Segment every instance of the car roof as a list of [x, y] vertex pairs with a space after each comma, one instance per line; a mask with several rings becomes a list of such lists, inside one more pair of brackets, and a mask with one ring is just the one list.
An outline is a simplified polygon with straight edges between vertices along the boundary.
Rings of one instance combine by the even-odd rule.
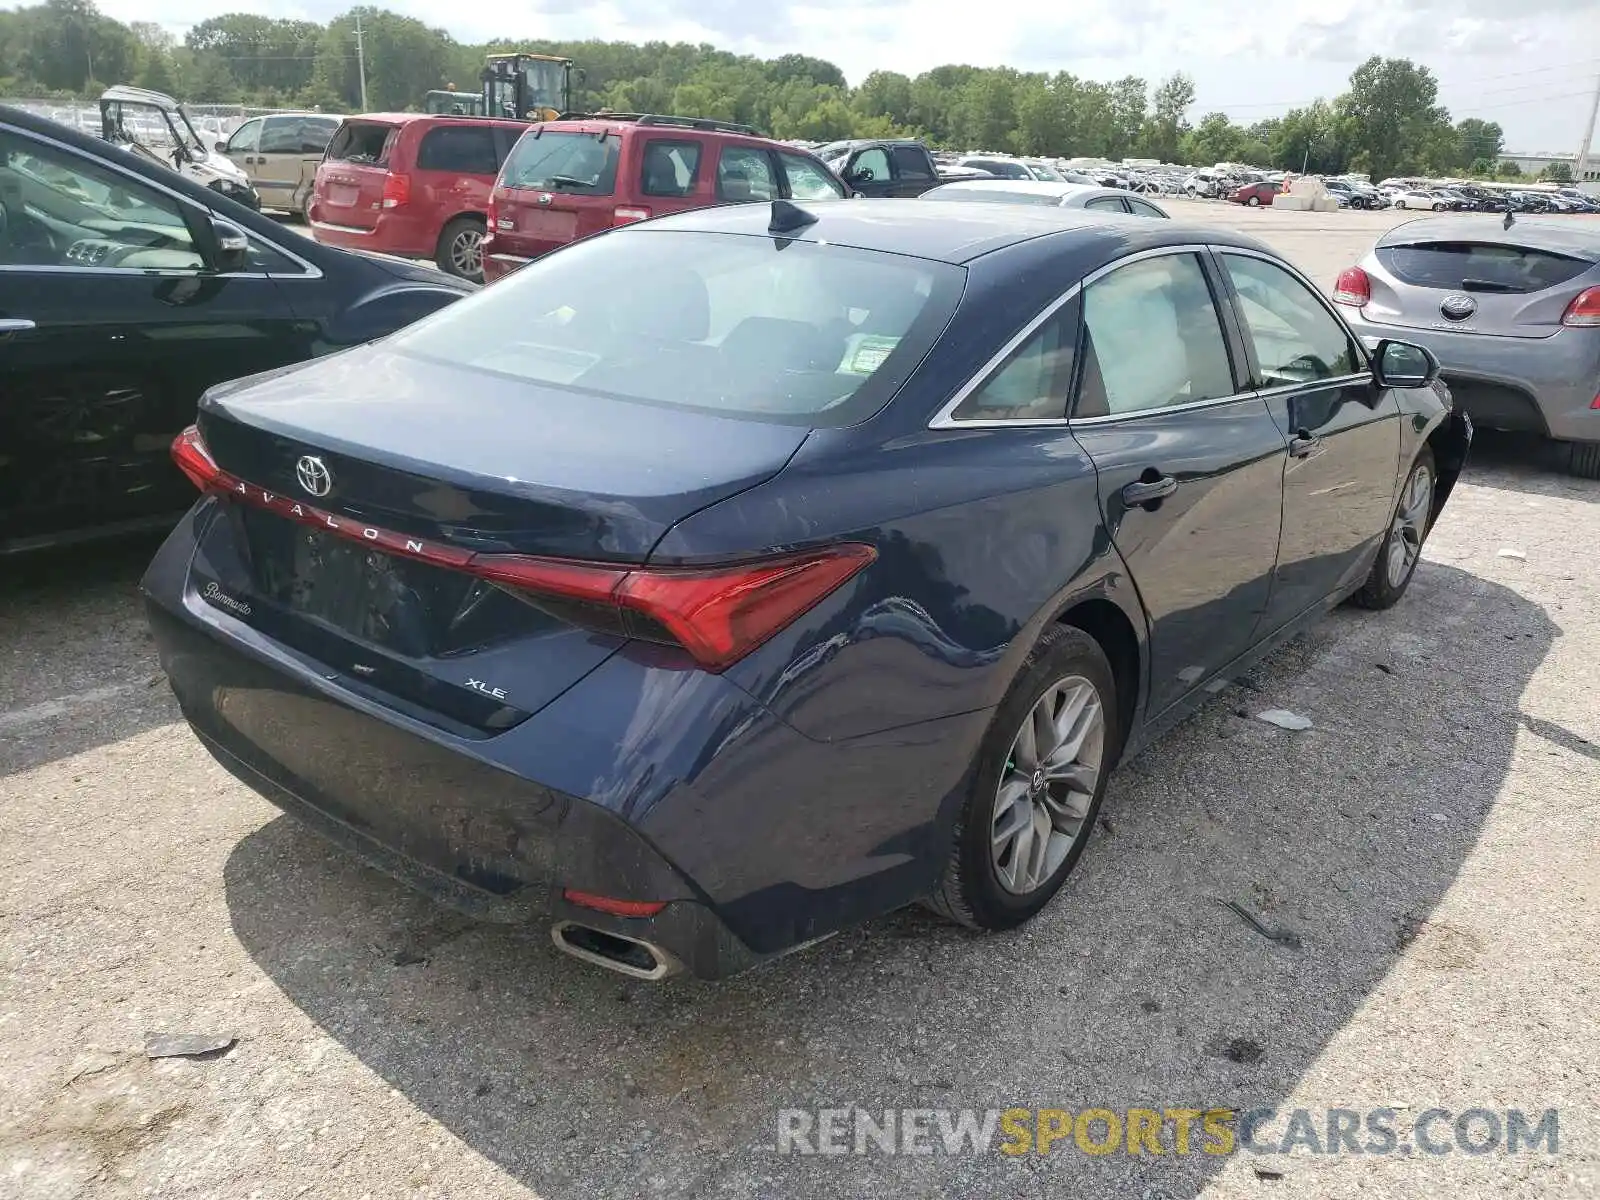
[[1529, 249], [1579, 258], [1592, 262], [1600, 262], [1600, 228], [1570, 221], [1560, 222], [1516, 219], [1508, 229], [1500, 222], [1478, 216], [1421, 218], [1398, 225], [1379, 238], [1375, 247], [1403, 246], [1429, 242], [1458, 241]]
[[[404, 112], [370, 112], [350, 115], [341, 119], [352, 121], [364, 121], [402, 125], [419, 121], [481, 125], [486, 124], [522, 128], [530, 128], [530, 123], [511, 119], [482, 116]], [[328, 115], [324, 114], [305, 114], [310, 115]]]
[[157, 91], [126, 85], [114, 85], [104, 90], [99, 99], [108, 102], [121, 102], [152, 105], [163, 108], [177, 108], [178, 102], [171, 96]]
[[[931, 204], [915, 199], [848, 199], [796, 204], [818, 220], [781, 236], [788, 239], [838, 245], [941, 261], [961, 265], [987, 254], [1051, 235], [1070, 234], [1103, 244], [1107, 250], [1185, 244], [1211, 244], [1241, 247], [1277, 256], [1258, 240], [1223, 228], [1123, 214], [1046, 206], [1006, 205], [980, 201]], [[771, 206], [759, 203], [703, 208], [657, 219], [633, 228], [770, 236]]]
[[1001, 191], [1017, 194], [1049, 196], [1060, 198], [1087, 192], [1103, 192], [1110, 195], [1123, 195], [1119, 190], [1067, 181], [1017, 180], [988, 178], [952, 181], [929, 190], [938, 191], [996, 192]]

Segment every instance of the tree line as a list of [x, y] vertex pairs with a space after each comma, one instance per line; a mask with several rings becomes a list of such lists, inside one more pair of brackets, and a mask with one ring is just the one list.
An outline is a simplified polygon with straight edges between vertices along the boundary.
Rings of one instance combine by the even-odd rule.
[[1181, 72], [1154, 85], [1134, 75], [1107, 82], [1073, 75], [947, 64], [915, 76], [877, 70], [852, 89], [837, 65], [795, 53], [764, 61], [702, 45], [597, 41], [464, 44], [416, 19], [373, 7], [354, 8], [326, 24], [232, 13], [194, 24], [181, 41], [154, 23], [123, 24], [98, 12], [92, 0], [47, 0], [43, 4], [0, 12], [0, 95], [92, 99], [109, 83], [132, 82], [194, 102], [357, 111], [361, 95], [355, 31], [359, 13], [366, 63], [367, 107], [374, 111], [418, 109], [426, 91], [449, 85], [474, 92], [485, 53], [524, 50], [570, 56], [584, 71], [573, 97], [574, 108], [678, 113], [749, 123], [779, 138], [817, 140], [910, 134], [946, 148], [1068, 157], [1147, 158], [1200, 165], [1229, 162], [1329, 174], [1365, 170], [1376, 180], [1397, 174], [1510, 175], [1516, 167], [1497, 168], [1504, 138], [1499, 124], [1471, 118], [1455, 122], [1437, 101], [1438, 81], [1425, 66], [1375, 55], [1353, 72], [1347, 92], [1247, 126], [1214, 111], [1193, 122], [1194, 82]]

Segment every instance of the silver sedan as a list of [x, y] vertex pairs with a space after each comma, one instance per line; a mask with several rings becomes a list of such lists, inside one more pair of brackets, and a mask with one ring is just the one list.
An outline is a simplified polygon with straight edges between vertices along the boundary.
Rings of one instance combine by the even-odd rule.
[[966, 180], [947, 183], [922, 193], [919, 199], [926, 201], [979, 201], [1108, 211], [1166, 219], [1169, 214], [1152, 202], [1119, 189], [1065, 182], [1031, 181], [1008, 179]]

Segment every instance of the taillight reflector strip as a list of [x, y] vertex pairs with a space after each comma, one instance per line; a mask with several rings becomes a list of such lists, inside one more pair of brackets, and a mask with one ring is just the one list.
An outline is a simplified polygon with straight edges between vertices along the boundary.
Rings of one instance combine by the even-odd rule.
[[666, 901], [628, 901], [609, 897], [565, 887], [562, 894], [564, 899], [571, 904], [622, 917], [647, 917], [656, 915], [666, 907]]
[[764, 643], [871, 563], [878, 556], [873, 546], [843, 543], [773, 558], [703, 567], [655, 567], [586, 562], [537, 556], [477, 553], [373, 526], [269, 491], [222, 470], [211, 457], [195, 426], [181, 432], [171, 448], [174, 460], [196, 486], [393, 554], [472, 574], [489, 582], [542, 596], [571, 600], [639, 614], [661, 627], [705, 669], [720, 672]]

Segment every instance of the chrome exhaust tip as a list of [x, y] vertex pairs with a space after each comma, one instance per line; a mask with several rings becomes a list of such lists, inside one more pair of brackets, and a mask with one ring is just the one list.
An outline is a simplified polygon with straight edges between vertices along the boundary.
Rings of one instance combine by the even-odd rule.
[[600, 930], [564, 919], [551, 927], [552, 939], [559, 950], [581, 960], [631, 977], [649, 981], [658, 981], [683, 971], [683, 965], [672, 955], [654, 944], [628, 936]]

